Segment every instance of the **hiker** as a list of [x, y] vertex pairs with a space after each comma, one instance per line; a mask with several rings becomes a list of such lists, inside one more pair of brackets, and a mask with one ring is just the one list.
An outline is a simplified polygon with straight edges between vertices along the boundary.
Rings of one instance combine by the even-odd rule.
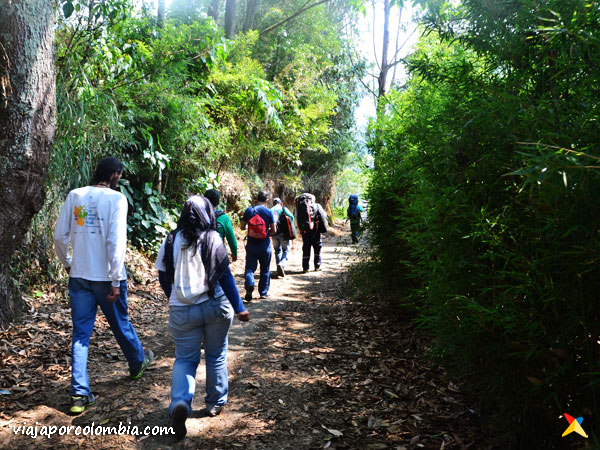
[[272, 201], [274, 206], [271, 209], [276, 226], [277, 233], [272, 236], [272, 242], [275, 255], [277, 271], [278, 276], [285, 277], [285, 268], [288, 258], [289, 251], [288, 247], [291, 240], [295, 239], [296, 235], [296, 231], [294, 225], [294, 216], [282, 203], [281, 198], [276, 198]]
[[[116, 190], [123, 171], [123, 166], [119, 160], [113, 157], [107, 157], [98, 162], [91, 185], [75, 189], [69, 192], [59, 216], [53, 236], [55, 250], [69, 277], [68, 286], [73, 327], [72, 352], [72, 370], [70, 394], [70, 413], [79, 414], [95, 403], [95, 397], [90, 390], [87, 366], [90, 337], [93, 331], [98, 305], [102, 311], [129, 365], [130, 379], [135, 380], [140, 378], [153, 359], [152, 350], [144, 350], [128, 315], [126, 270], [124, 265], [127, 237], [127, 216], [128, 204], [125, 196]], [[72, 248], [72, 255], [67, 254], [69, 243]]]
[[314, 270], [319, 272], [321, 264], [321, 253], [322, 243], [321, 234], [327, 232], [327, 216], [321, 205], [317, 203], [314, 195], [309, 193], [305, 193], [296, 198], [296, 208], [295, 212], [298, 228], [301, 232], [303, 245], [302, 249], [303, 251], [302, 265], [304, 274], [309, 271], [309, 267], [311, 248], [314, 250]]
[[168, 235], [160, 248], [155, 265], [159, 272], [159, 282], [169, 301], [169, 326], [175, 345], [175, 359], [173, 370], [169, 410], [176, 439], [182, 439], [187, 433], [185, 422], [190, 415], [195, 389], [195, 375], [201, 356], [201, 348], [203, 344], [206, 363], [206, 390], [204, 414], [213, 417], [221, 412], [228, 399], [228, 375], [226, 357], [228, 345], [228, 333], [235, 313], [240, 321], [246, 322], [250, 317], [243, 304], [230, 269], [226, 248], [216, 229], [215, 215], [210, 200], [196, 194], [185, 202], [175, 230]]
[[261, 299], [267, 298], [270, 281], [270, 263], [272, 254], [271, 241], [268, 236], [276, 233], [275, 223], [272, 212], [266, 205], [268, 198], [268, 193], [261, 191], [257, 194], [255, 207], [248, 207], [245, 211], [241, 221], [241, 230], [248, 229], [246, 249], [245, 278], [245, 289], [246, 291], [244, 299], [248, 302], [252, 301], [252, 296], [255, 284], [254, 279], [254, 273], [259, 263], [260, 265], [260, 275], [258, 287], [259, 295]]
[[220, 193], [214, 189], [210, 189], [205, 192], [204, 196], [210, 201], [214, 209], [217, 225], [217, 230], [222, 239], [228, 243], [231, 251], [231, 258], [233, 262], [237, 261], [237, 241], [230, 218], [222, 209], [218, 209], [220, 201]]
[[349, 197], [349, 205], [347, 209], [347, 216], [350, 222], [352, 243], [357, 243], [358, 241], [361, 225], [363, 208], [359, 204], [359, 200], [357, 194], [351, 194]]

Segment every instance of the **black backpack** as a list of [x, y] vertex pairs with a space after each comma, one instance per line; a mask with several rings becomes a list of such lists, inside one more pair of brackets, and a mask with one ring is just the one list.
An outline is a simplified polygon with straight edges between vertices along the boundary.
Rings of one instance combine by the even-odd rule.
[[285, 211], [285, 207], [284, 206], [278, 218], [277, 226], [278, 234], [281, 234], [285, 240], [292, 240], [296, 238], [296, 229], [294, 223], [292, 219]]
[[327, 217], [325, 213], [320, 206], [316, 206], [315, 209], [316, 210], [315, 215], [315, 220], [319, 233], [323, 234], [328, 232], [328, 226]]
[[303, 233], [309, 232], [314, 229], [314, 206], [312, 200], [310, 196], [306, 194], [302, 194], [295, 200], [296, 206], [296, 217], [299, 230]]

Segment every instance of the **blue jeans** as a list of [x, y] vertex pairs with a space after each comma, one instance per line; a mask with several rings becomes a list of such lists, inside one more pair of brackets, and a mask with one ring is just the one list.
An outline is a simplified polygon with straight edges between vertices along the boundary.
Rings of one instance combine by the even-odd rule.
[[273, 250], [275, 254], [276, 263], [284, 269], [288, 259], [289, 250], [288, 247], [290, 241], [285, 239], [279, 235], [272, 236]]
[[266, 239], [268, 245], [261, 243], [257, 244], [253, 242], [248, 242], [246, 246], [245, 282], [245, 290], [253, 290], [255, 284], [254, 277], [254, 273], [257, 268], [258, 262], [260, 265], [260, 277], [258, 287], [259, 295], [264, 296], [267, 294], [270, 283], [270, 265], [272, 254], [272, 250], [269, 239]]
[[141, 367], [144, 361], [144, 351], [134, 328], [129, 320], [127, 301], [127, 285], [126, 280], [121, 281], [119, 298], [114, 302], [109, 302], [106, 298], [110, 291], [111, 283], [107, 281], [91, 281], [80, 278], [69, 278], [68, 287], [70, 296], [71, 314], [73, 326], [71, 395], [88, 396], [90, 392], [87, 364], [90, 337], [93, 330], [98, 306], [100, 306], [115, 337], [129, 364], [130, 370], [135, 370]]
[[171, 394], [171, 402], [169, 408], [170, 416], [177, 404], [185, 404], [190, 415], [192, 401], [194, 396], [196, 371], [201, 359], [201, 347], [203, 342], [206, 364], [206, 393], [205, 402], [207, 406], [222, 406], [227, 403], [228, 389], [228, 376], [226, 358], [228, 343], [228, 331], [233, 321], [234, 311], [226, 296], [222, 295], [199, 304], [187, 306], [170, 306], [169, 325], [175, 344], [175, 361], [173, 367]]

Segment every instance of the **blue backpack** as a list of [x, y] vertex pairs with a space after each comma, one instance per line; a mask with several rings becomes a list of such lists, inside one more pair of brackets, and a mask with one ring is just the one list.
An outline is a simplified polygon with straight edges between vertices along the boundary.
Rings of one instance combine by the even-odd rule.
[[349, 206], [347, 210], [347, 214], [349, 219], [355, 219], [360, 218], [360, 213], [358, 209], [358, 196], [355, 194], [353, 194], [349, 196]]

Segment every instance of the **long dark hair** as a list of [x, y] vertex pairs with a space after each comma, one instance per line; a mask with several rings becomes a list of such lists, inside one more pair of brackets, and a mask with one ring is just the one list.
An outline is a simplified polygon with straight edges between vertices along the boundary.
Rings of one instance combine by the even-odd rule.
[[96, 185], [101, 182], [109, 182], [114, 172], [123, 173], [123, 165], [117, 158], [113, 157], [106, 157], [99, 161], [96, 167], [94, 176], [91, 183], [92, 185]]
[[229, 261], [225, 247], [222, 240], [216, 230], [216, 220], [213, 206], [208, 199], [200, 195], [194, 195], [185, 202], [177, 224], [176, 230], [170, 232], [166, 238], [164, 258], [166, 269], [167, 280], [172, 284], [174, 279], [174, 254], [173, 250], [175, 235], [180, 232], [185, 239], [186, 248], [192, 248], [194, 255], [198, 250], [200, 244], [202, 261], [206, 272], [206, 278], [209, 288], [209, 295], [213, 296], [217, 281], [221, 278], [229, 266]]
[[[186, 248], [193, 248], [193, 254], [196, 253], [200, 236], [203, 232], [211, 230], [216, 230], [216, 220], [213, 207], [210, 201], [206, 198], [200, 195], [194, 195], [185, 202], [177, 223], [177, 231], [181, 231], [187, 243]], [[207, 233], [204, 233], [202, 241], [206, 240]], [[199, 244], [203, 245], [204, 241]]]

